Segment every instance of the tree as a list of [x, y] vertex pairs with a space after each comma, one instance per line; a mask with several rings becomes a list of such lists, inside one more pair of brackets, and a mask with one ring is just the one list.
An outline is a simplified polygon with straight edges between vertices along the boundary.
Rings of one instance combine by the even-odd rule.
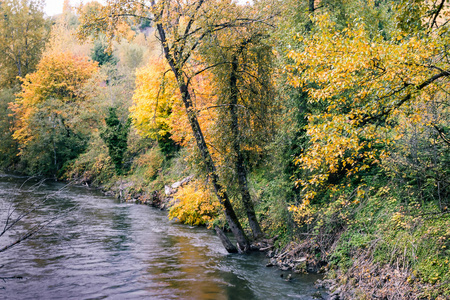
[[117, 58], [115, 58], [113, 54], [107, 52], [107, 48], [102, 41], [98, 40], [96, 40], [94, 44], [94, 48], [92, 49], [91, 56], [92, 60], [98, 62], [99, 66], [101, 66], [108, 63], [113, 65], [117, 64]]
[[0, 159], [2, 168], [11, 168], [18, 163], [17, 155], [18, 151], [17, 144], [12, 137], [12, 124], [14, 120], [8, 107], [10, 102], [14, 102], [14, 95], [19, 89], [19, 83], [18, 76], [24, 76], [30, 72], [34, 71], [35, 67], [41, 56], [41, 54], [48, 36], [49, 24], [44, 18], [43, 11], [42, 2], [33, 0], [24, 0], [18, 1], [6, 0], [0, 2], [0, 73], [0, 133], [1, 131]]
[[[144, 1], [127, 1], [119, 0], [105, 6], [97, 15], [90, 14], [85, 16], [80, 29], [80, 34], [86, 36], [96, 31], [103, 30], [107, 32], [107, 36], [111, 38], [117, 33], [115, 29], [118, 23], [127, 20], [123, 17], [133, 16], [139, 21], [150, 18], [150, 13], [154, 18], [154, 22], [163, 51], [164, 56], [175, 77], [188, 120], [204, 165], [219, 200], [223, 207], [228, 224], [236, 239], [240, 249], [245, 252], [249, 250], [249, 242], [235, 213], [225, 188], [220, 182], [219, 175], [199, 123], [192, 96], [191, 81], [195, 75], [201, 73], [200, 68], [192, 73], [189, 65], [189, 61], [205, 38], [215, 32], [232, 27], [243, 27], [255, 21], [247, 16], [238, 14], [232, 19], [221, 19], [221, 13], [232, 8], [231, 4], [227, 1], [189, 1], [182, 3], [175, 1], [148, 2]], [[206, 69], [213, 66], [205, 66]]]
[[[292, 86], [305, 89], [309, 93], [310, 102], [321, 108], [310, 114], [306, 128], [310, 141], [308, 149], [296, 159], [296, 163], [309, 174], [305, 177], [298, 180], [297, 184], [303, 187], [305, 206], [321, 190], [335, 192], [341, 189], [340, 182], [343, 178], [357, 178], [389, 156], [389, 148], [399, 136], [396, 130], [401, 122], [408, 119], [425, 124], [430, 121], [424, 113], [432, 99], [439, 95], [439, 90], [446, 90], [448, 86], [448, 70], [446, 45], [448, 40], [447, 27], [443, 26], [433, 29], [419, 30], [412, 34], [403, 30], [401, 26], [390, 31], [375, 31], [360, 18], [342, 28], [332, 21], [330, 14], [320, 14], [315, 19], [316, 28], [314, 34], [299, 39], [305, 48], [289, 52], [289, 56], [293, 61], [290, 82]], [[436, 120], [427, 125], [432, 127]]]
[[43, 1], [39, 0], [5, 0], [0, 3], [0, 11], [1, 15], [0, 22], [0, 58], [2, 71], [0, 77], [0, 86], [11, 86], [19, 84], [18, 77], [23, 77], [34, 70], [41, 57], [41, 53], [43, 49], [49, 33], [49, 23], [44, 19], [43, 6]]
[[173, 74], [166, 72], [167, 66], [162, 60], [156, 59], [149, 62], [148, 66], [138, 70], [136, 76], [136, 83], [137, 87], [133, 96], [133, 105], [130, 110], [134, 126], [138, 129], [140, 134], [151, 138], [157, 141], [169, 139], [172, 131], [170, 118], [172, 113], [173, 105], [179, 97], [177, 90], [176, 82]]
[[85, 104], [89, 98], [84, 88], [89, 81], [98, 70], [97, 64], [90, 61], [85, 57], [80, 57], [67, 53], [52, 53], [45, 55], [38, 65], [36, 72], [23, 77], [22, 89], [15, 102], [11, 104], [11, 108], [14, 113], [15, 120], [13, 137], [19, 144], [20, 156], [23, 161], [27, 163], [30, 172], [38, 172], [53, 175], [63, 167], [65, 163], [74, 158], [85, 149], [90, 123], [80, 121], [89, 110]]
[[120, 121], [116, 113], [117, 108], [109, 108], [109, 114], [107, 118], [105, 118], [106, 127], [100, 135], [103, 140], [106, 144], [108, 148], [110, 156], [115, 166], [116, 174], [120, 175], [123, 174], [123, 158], [125, 153], [127, 149], [127, 145], [128, 135], [131, 123], [131, 119], [128, 119], [125, 124]]
[[[179, 97], [175, 79], [172, 73], [166, 72], [168, 66], [160, 59], [151, 59], [147, 66], [137, 70], [136, 77], [136, 89], [133, 96], [133, 104], [130, 108], [131, 115], [134, 125], [138, 130], [140, 135], [148, 137], [158, 142], [158, 145], [165, 155], [170, 156], [178, 148], [173, 138], [175, 133], [174, 128], [174, 105]], [[181, 144], [180, 139], [177, 143]]]
[[[219, 148], [223, 159], [222, 173], [233, 170], [231, 177], [226, 180], [230, 182], [237, 182], [239, 192], [255, 239], [261, 238], [263, 234], [256, 216], [248, 185], [248, 168], [260, 160], [263, 155], [263, 149], [273, 135], [273, 112], [274, 90], [272, 79], [273, 66], [272, 61], [272, 49], [269, 43], [268, 25], [251, 24], [243, 28], [234, 28], [217, 32], [206, 39], [200, 51], [201, 58], [206, 61], [206, 65], [216, 66], [209, 71], [213, 74], [211, 79], [217, 98], [216, 103], [211, 106], [219, 112], [215, 125], [217, 134], [214, 140], [215, 147]], [[236, 9], [250, 9], [246, 8], [236, 7]]]

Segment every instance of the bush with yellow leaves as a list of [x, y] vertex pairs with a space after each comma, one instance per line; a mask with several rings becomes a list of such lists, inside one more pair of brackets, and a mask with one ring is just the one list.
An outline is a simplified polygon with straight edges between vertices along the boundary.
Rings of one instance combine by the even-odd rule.
[[219, 215], [220, 204], [217, 200], [210, 188], [197, 181], [193, 181], [188, 185], [179, 188], [177, 192], [174, 195], [173, 205], [169, 211], [169, 219], [177, 219], [182, 223], [192, 225], [210, 225]]

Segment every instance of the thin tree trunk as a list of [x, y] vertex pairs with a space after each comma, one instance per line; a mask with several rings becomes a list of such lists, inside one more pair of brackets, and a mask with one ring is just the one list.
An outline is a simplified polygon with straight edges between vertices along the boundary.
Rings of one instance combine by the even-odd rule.
[[[308, 0], [308, 11], [310, 15], [310, 17], [312, 17], [315, 9], [315, 0]], [[306, 26], [306, 30], [307, 32], [311, 31], [313, 24], [312, 19], [308, 20]]]
[[242, 200], [253, 235], [254, 239], [258, 239], [264, 236], [263, 234], [256, 216], [248, 187], [247, 175], [247, 171], [244, 164], [244, 158], [241, 151], [240, 144], [240, 138], [239, 123], [237, 109], [238, 99], [237, 76], [238, 61], [235, 55], [232, 61], [230, 79], [230, 87], [231, 91], [230, 102], [231, 128], [233, 147], [236, 157], [235, 166], [238, 178], [238, 182]]

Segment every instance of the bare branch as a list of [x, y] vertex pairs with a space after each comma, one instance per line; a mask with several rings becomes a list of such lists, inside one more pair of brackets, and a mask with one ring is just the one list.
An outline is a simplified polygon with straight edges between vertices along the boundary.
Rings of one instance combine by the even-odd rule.
[[[31, 207], [20, 214], [17, 217], [13, 218], [14, 213], [17, 209], [10, 211], [8, 210], [7, 218], [5, 222], [5, 226], [3, 230], [0, 234], [0, 237], [10, 230], [20, 222], [30, 215], [34, 212], [43, 207], [48, 200], [53, 196], [57, 194], [66, 189], [70, 185], [68, 184], [63, 187], [57, 191], [53, 193], [46, 195], [43, 200], [37, 200], [31, 204]], [[35, 225], [20, 236], [13, 242], [7, 245], [0, 249], [0, 253], [5, 251], [11, 248], [32, 237], [38, 232], [60, 218], [68, 215], [78, 207], [76, 206], [66, 210], [62, 213], [60, 212], [56, 213], [53, 217], [47, 219]], [[40, 181], [36, 184], [31, 187], [27, 192], [31, 192], [37, 187], [41, 186], [45, 179]], [[25, 183], [34, 177], [30, 177], [23, 183], [19, 189], [21, 189]]]
[[227, 64], [231, 63], [228, 61], [224, 61], [206, 67], [196, 72], [190, 76], [189, 77], [187, 81], [187, 85], [189, 85], [191, 80], [198, 75], [208, 70], [216, 67], [220, 65]]
[[239, 107], [243, 108], [248, 111], [248, 108], [242, 105], [238, 104], [222, 104], [218, 105], [210, 106], [200, 109], [196, 111], [199, 112], [215, 108], [224, 107], [228, 107], [232, 106]]

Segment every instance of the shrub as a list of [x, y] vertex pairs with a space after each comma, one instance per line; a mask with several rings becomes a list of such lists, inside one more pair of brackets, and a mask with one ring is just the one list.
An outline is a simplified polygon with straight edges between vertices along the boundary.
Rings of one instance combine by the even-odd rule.
[[207, 225], [212, 223], [219, 214], [220, 205], [210, 188], [195, 181], [186, 186], [180, 187], [174, 196], [173, 205], [169, 211], [169, 219], [177, 219], [182, 223], [192, 225]]

